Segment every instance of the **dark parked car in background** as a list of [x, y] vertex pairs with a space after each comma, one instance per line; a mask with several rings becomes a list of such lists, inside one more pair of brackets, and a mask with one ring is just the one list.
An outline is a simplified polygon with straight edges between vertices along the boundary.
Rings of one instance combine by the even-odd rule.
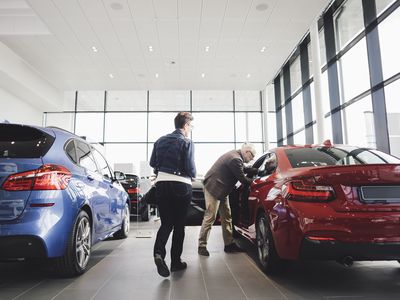
[[57, 128], [29, 126], [13, 124], [0, 124], [0, 259], [41, 258], [52, 258], [59, 273], [66, 276], [81, 275], [86, 269], [91, 255], [92, 245], [111, 236], [118, 238], [127, 238], [129, 231], [129, 201], [128, 196], [100, 152], [81, 138], [69, 132]]
[[132, 174], [125, 174], [125, 179], [120, 181], [122, 185], [128, 194], [129, 195], [130, 207], [131, 216], [139, 216], [142, 221], [149, 221], [149, 206], [146, 202], [142, 200], [142, 194], [140, 193], [139, 180], [139, 176]]
[[283, 260], [311, 259], [336, 260], [348, 266], [357, 260], [400, 260], [400, 159], [376, 150], [341, 145], [333, 146], [327, 140], [323, 145], [289, 146], [275, 148], [262, 156], [252, 165], [259, 170], [258, 175], [250, 186], [239, 188], [239, 220], [235, 227], [240, 234], [257, 245], [259, 262], [265, 271], [272, 271], [280, 266]]

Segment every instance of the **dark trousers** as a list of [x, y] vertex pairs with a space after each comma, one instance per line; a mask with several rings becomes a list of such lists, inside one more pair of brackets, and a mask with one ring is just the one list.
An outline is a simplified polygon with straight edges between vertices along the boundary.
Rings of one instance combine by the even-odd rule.
[[185, 233], [185, 225], [188, 206], [192, 197], [192, 186], [188, 184], [174, 181], [161, 181], [156, 183], [156, 194], [161, 221], [161, 225], [158, 231], [154, 247], [154, 251], [153, 254], [160, 254], [164, 259], [166, 255], [165, 246], [168, 240], [171, 231], [173, 231], [171, 251], [171, 262], [178, 262], [180, 261], [183, 248], [183, 244]]

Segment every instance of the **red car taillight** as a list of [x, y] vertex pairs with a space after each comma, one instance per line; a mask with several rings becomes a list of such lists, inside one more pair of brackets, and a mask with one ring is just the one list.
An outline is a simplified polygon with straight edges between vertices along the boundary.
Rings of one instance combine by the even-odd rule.
[[71, 172], [65, 167], [60, 165], [47, 164], [42, 166], [38, 169], [19, 173], [15, 174], [9, 176], [3, 184], [2, 187], [4, 190], [13, 191], [42, 190], [61, 190], [65, 189], [68, 185], [68, 183], [72, 176]]
[[282, 187], [282, 193], [284, 197], [288, 200], [300, 201], [307, 202], [322, 202], [329, 201], [335, 198], [334, 190], [332, 186], [318, 185], [311, 182], [306, 182], [309, 180], [296, 180], [285, 183]]
[[130, 194], [138, 194], [140, 191], [140, 189], [138, 188], [130, 188], [126, 191]]

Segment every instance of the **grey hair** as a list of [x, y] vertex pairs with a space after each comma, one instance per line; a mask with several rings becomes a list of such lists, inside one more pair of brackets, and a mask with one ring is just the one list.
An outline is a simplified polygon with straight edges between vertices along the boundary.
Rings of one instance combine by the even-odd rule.
[[255, 146], [251, 143], [246, 142], [242, 144], [241, 148], [241, 152], [243, 153], [247, 151], [250, 151], [255, 157], [256, 155], [256, 151]]

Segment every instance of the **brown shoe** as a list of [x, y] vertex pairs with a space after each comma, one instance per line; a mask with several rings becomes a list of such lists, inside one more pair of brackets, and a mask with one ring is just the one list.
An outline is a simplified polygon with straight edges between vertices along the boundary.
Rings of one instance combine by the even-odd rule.
[[198, 247], [198, 254], [204, 256], [210, 256], [210, 254], [206, 247]]

